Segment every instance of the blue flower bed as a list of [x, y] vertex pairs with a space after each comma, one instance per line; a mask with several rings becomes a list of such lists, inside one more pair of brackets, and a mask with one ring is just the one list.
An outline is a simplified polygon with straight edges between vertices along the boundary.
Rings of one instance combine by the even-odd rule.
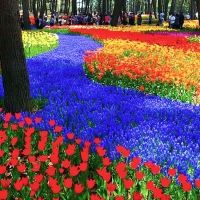
[[[38, 116], [44, 118], [41, 124], [35, 124], [36, 127], [46, 130], [52, 130], [48, 123], [49, 119], [55, 119], [58, 125], [62, 125], [64, 129], [63, 133], [74, 132], [76, 136], [86, 140], [92, 140], [96, 137], [101, 137], [103, 146], [108, 149], [108, 154], [112, 159], [120, 157], [116, 153], [115, 146], [120, 144], [129, 149], [133, 149], [130, 158], [137, 156], [143, 157], [143, 161], [152, 161], [164, 167], [162, 171], [166, 176], [166, 170], [170, 167], [175, 167], [179, 173], [183, 173], [189, 176], [189, 181], [193, 182], [193, 180], [200, 177], [200, 112], [199, 106], [192, 105], [158, 97], [151, 95], [146, 96], [144, 93], [134, 91], [130, 89], [123, 89], [119, 87], [109, 86], [104, 86], [94, 82], [87, 78], [82, 67], [84, 53], [88, 50], [95, 50], [102, 46], [90, 38], [82, 36], [72, 35], [59, 35], [59, 46], [55, 49], [49, 52], [27, 59], [27, 63], [29, 72], [32, 98], [38, 98], [41, 96], [48, 99], [47, 105], [45, 105], [43, 110], [32, 115], [31, 117]], [[188, 166], [194, 168], [194, 173], [188, 173]], [[1, 84], [0, 91], [0, 97], [3, 97], [3, 89]]]

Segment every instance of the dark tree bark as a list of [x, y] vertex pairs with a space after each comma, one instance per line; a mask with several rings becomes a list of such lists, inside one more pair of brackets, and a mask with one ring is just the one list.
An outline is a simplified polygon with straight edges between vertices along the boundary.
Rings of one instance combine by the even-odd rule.
[[164, 15], [165, 13], [164, 17], [165, 21], [167, 20], [168, 12], [168, 8], [169, 0], [165, 0], [165, 1], [164, 5], [165, 9]]
[[35, 20], [38, 16], [38, 12], [36, 8], [36, 0], [33, 0], [32, 3], [33, 11], [33, 13]]
[[158, 13], [161, 13], [162, 11], [162, 9], [161, 0], [158, 0]]
[[106, 0], [102, 0], [102, 9], [103, 21], [104, 21], [105, 14], [107, 13], [106, 8]]
[[68, 14], [68, 8], [69, 0], [65, 0], [65, 4], [64, 13], [67, 14]]
[[24, 30], [30, 30], [30, 26], [29, 13], [29, 0], [22, 0], [23, 12], [23, 16], [24, 26]]
[[157, 19], [156, 7], [156, 3], [157, 1], [156, 0], [152, 0], [152, 4], [155, 18]]
[[1, 31], [0, 38], [0, 48], [1, 62], [2, 74], [4, 93], [4, 98], [5, 108], [6, 112], [16, 113], [22, 111], [31, 111], [30, 100], [30, 91], [29, 80], [24, 51], [22, 40], [22, 33], [20, 27], [19, 19], [18, 2], [17, 0], [13, 1], [14, 0], [0, 0], [0, 14], [1, 12], [0, 25]]
[[98, 13], [101, 13], [101, 0], [98, 0]]
[[77, 15], [77, 1], [76, 0], [72, 0], [72, 13], [75, 15]]
[[200, 27], [200, 0], [196, 0], [197, 9], [198, 13], [198, 17], [199, 25]]
[[121, 14], [121, 13], [123, 6], [123, 2], [124, 4], [123, 0], [118, 1], [120, 0], [115, 0], [114, 11], [113, 12], [113, 16], [111, 22], [111, 26], [116, 26], [118, 23], [118, 19]]
[[176, 0], [172, 0], [170, 9], [170, 13], [174, 13], [175, 9]]
[[126, 10], [127, 4], [126, 6], [127, 1], [126, 0], [122, 0], [123, 2], [123, 11], [126, 12], [127, 12], [127, 8]]
[[46, 0], [42, 0], [42, 4], [40, 10], [40, 15], [43, 19], [44, 14], [46, 10]]

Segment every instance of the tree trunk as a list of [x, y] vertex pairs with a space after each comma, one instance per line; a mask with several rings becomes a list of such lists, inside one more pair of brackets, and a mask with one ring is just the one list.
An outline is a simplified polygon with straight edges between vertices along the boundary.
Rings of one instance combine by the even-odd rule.
[[152, 0], [152, 4], [155, 18], [157, 19], [156, 7], [156, 3], [157, 1], [156, 0]]
[[101, 12], [101, 0], [98, 0], [98, 14], [102, 13]]
[[158, 13], [161, 13], [162, 11], [162, 9], [161, 0], [158, 0]]
[[196, 0], [197, 9], [198, 13], [198, 17], [199, 27], [200, 25], [200, 0]]
[[1, 31], [0, 38], [0, 48], [1, 62], [3, 85], [4, 91], [4, 95], [5, 111], [8, 112], [14, 113], [22, 111], [26, 111], [31, 112], [30, 99], [30, 91], [29, 80], [24, 51], [22, 40], [22, 33], [20, 29], [19, 15], [18, 6], [18, 1], [8, 0], [0, 0], [0, 11], [1, 15], [0, 22]]
[[174, 13], [175, 9], [176, 0], [172, 0], [171, 4], [170, 13]]
[[125, 13], [127, 11], [126, 6], [126, 0], [120, 0], [123, 1], [123, 8], [122, 8]]
[[115, 0], [114, 11], [113, 12], [113, 16], [111, 22], [111, 26], [116, 26], [118, 23], [118, 19], [121, 13], [123, 7], [123, 3], [124, 3], [122, 0], [118, 1], [120, 0]]
[[67, 14], [68, 14], [68, 1], [70, 0], [65, 0], [65, 4], [64, 13]]
[[77, 3], [76, 5], [77, 1], [76, 0], [72, 0], [72, 11], [73, 15], [77, 15]]
[[165, 21], [167, 20], [168, 12], [168, 8], [169, 0], [165, 0], [164, 4], [165, 10], [165, 11], [164, 15], [165, 13], [164, 17]]
[[104, 20], [105, 14], [107, 13], [106, 10], [106, 0], [103, 0], [102, 3], [102, 10], [103, 22]]
[[30, 26], [29, 13], [29, 0], [22, 0], [23, 12], [23, 16], [24, 26], [24, 30], [30, 30]]
[[44, 14], [46, 10], [46, 0], [42, 0], [42, 3], [40, 11], [40, 15], [43, 19]]
[[34, 17], [35, 19], [39, 16], [38, 15], [36, 7], [36, 0], [33, 0], [32, 4]]

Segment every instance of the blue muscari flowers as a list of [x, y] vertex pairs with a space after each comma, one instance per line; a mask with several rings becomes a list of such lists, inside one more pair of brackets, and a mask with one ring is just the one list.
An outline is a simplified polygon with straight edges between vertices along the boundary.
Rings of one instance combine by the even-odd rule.
[[[179, 102], [151, 95], [146, 96], [142, 93], [130, 89], [111, 86], [104, 86], [87, 78], [82, 67], [84, 53], [88, 50], [96, 50], [102, 46], [88, 37], [72, 35], [59, 35], [59, 46], [55, 49], [27, 60], [27, 64], [30, 78], [31, 96], [35, 98], [43, 97], [48, 99], [48, 103], [44, 107], [42, 111], [32, 114], [32, 119], [36, 116], [42, 117], [43, 121], [35, 126], [44, 130], [53, 130], [47, 122], [51, 119], [56, 119], [56, 125], [62, 125], [64, 136], [68, 132], [73, 132], [82, 139], [92, 141], [96, 136], [102, 139], [102, 145], [108, 150], [107, 154], [112, 159], [119, 159], [119, 155], [116, 151], [115, 146], [122, 145], [128, 149], [133, 150], [128, 160], [140, 156], [144, 161], [151, 161], [156, 163], [165, 169], [172, 167], [178, 168], [179, 172], [188, 175], [190, 180], [200, 178], [200, 156], [199, 152], [200, 148], [200, 108], [197, 106]], [[188, 173], [189, 166], [194, 169], [194, 176]], [[3, 89], [0, 85], [0, 97], [3, 97]], [[161, 171], [167, 175], [167, 170]], [[24, 117], [27, 114], [23, 113]]]

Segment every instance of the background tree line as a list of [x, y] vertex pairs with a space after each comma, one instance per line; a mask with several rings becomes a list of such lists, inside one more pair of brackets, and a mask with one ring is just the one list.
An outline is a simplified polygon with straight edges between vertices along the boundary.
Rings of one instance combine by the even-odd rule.
[[167, 16], [169, 12], [174, 13], [182, 11], [184, 13], [190, 13], [191, 19], [195, 19], [195, 14], [200, 6], [200, 0], [19, 0], [19, 8], [23, 9], [23, 5], [26, 5], [31, 12], [33, 12], [35, 19], [38, 15], [38, 13], [43, 16], [43, 14], [47, 14], [50, 12], [54, 11], [54, 10], [64, 14], [70, 14], [72, 13], [76, 15], [80, 12], [84, 14], [91, 13], [95, 11], [104, 15], [107, 12], [113, 12], [115, 4], [119, 4], [122, 10], [126, 12], [131, 11], [137, 13], [137, 11], [142, 11], [147, 14], [153, 12], [157, 18], [157, 13], [161, 12], [161, 11], [165, 13], [165, 16]]

